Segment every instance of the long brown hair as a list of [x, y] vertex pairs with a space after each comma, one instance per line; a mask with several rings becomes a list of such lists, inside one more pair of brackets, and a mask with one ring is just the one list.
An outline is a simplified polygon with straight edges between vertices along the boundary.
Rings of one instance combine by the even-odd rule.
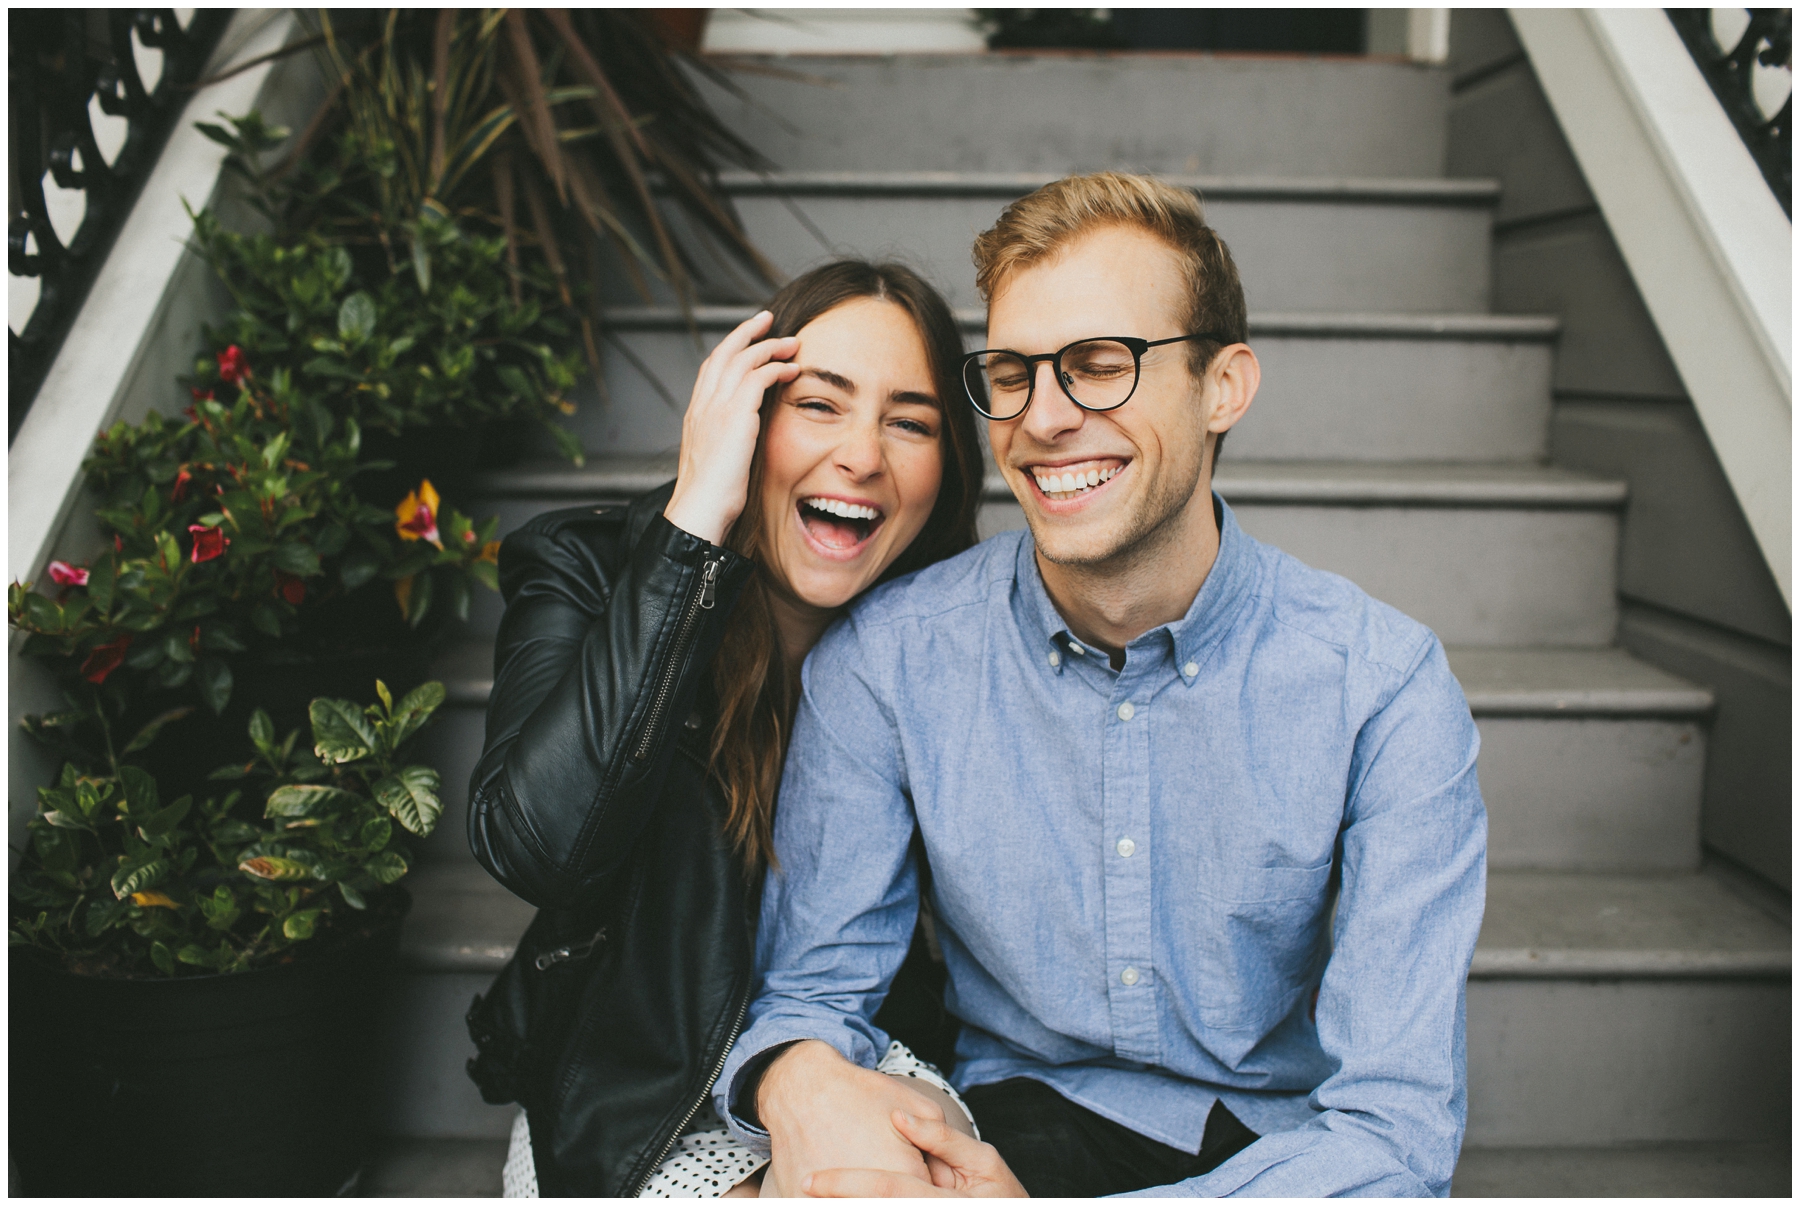
[[[882, 582], [961, 552], [976, 543], [975, 520], [980, 501], [983, 461], [972, 408], [964, 403], [959, 375], [963, 344], [952, 313], [940, 294], [911, 270], [899, 264], [841, 260], [813, 269], [784, 286], [767, 304], [774, 315], [769, 338], [792, 335], [821, 315], [847, 302], [868, 297], [891, 302], [909, 313], [925, 346], [941, 414], [942, 479], [934, 509], [919, 534], [882, 575]], [[728, 798], [727, 833], [751, 873], [773, 860], [771, 838], [775, 802], [798, 696], [780, 653], [767, 586], [760, 567], [738, 600], [712, 669], [719, 709], [710, 759]], [[759, 501], [762, 486], [763, 448], [760, 440], [752, 464], [745, 510], [726, 535], [727, 546], [756, 562], [763, 538]], [[765, 435], [779, 386], [764, 396], [763, 411]]]

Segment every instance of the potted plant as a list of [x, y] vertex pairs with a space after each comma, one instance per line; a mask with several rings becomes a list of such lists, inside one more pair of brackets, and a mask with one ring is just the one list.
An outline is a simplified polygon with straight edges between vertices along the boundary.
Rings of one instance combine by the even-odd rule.
[[[322, 698], [311, 704], [311, 742], [301, 745], [297, 728], [280, 741], [266, 711], [252, 715], [246, 758], [213, 771], [214, 791], [168, 800], [146, 771], [116, 759], [98, 767], [66, 763], [56, 784], [40, 788], [37, 814], [28, 824], [33, 857], [14, 880], [11, 970], [12, 1150], [26, 1192], [66, 1195], [330, 1194], [351, 1181], [367, 1153], [367, 1084], [382, 996], [409, 899], [399, 884], [411, 864], [404, 838], [428, 836], [440, 815], [438, 772], [405, 762], [404, 749], [445, 698], [441, 683], [427, 682], [396, 702], [379, 680], [376, 706]], [[122, 754], [153, 741], [155, 722], [119, 745]]]

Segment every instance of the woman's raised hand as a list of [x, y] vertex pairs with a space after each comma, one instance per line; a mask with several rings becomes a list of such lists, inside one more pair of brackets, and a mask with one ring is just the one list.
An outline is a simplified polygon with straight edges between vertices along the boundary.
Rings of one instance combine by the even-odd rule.
[[799, 345], [794, 336], [757, 341], [771, 326], [773, 315], [764, 309], [731, 331], [701, 364], [685, 416], [675, 490], [663, 514], [673, 525], [717, 545], [747, 505], [748, 476], [760, 428], [759, 412], [764, 393], [772, 386], [793, 380], [799, 370], [790, 360]]

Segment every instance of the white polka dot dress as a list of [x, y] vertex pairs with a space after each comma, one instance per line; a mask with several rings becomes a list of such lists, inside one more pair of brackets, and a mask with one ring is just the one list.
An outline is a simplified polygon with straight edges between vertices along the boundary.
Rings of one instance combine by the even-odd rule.
[[[684, 1198], [716, 1198], [761, 1169], [768, 1161], [731, 1135], [713, 1105], [710, 1091], [694, 1118], [640, 1192], [641, 1197]], [[521, 1109], [515, 1120], [503, 1175], [503, 1191], [505, 1197], [538, 1197], [538, 1191], [527, 1114]], [[943, 1090], [974, 1122], [965, 1104], [934, 1066], [918, 1059], [906, 1046], [893, 1041], [876, 1069], [890, 1075], [915, 1077]]]

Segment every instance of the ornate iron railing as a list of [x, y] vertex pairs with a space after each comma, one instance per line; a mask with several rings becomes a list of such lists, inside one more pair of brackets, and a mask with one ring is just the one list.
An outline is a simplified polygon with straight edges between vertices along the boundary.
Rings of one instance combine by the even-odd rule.
[[1748, 148], [1785, 212], [1791, 216], [1792, 143], [1791, 138], [1792, 94], [1772, 117], [1766, 116], [1754, 93], [1754, 66], [1791, 68], [1791, 9], [1750, 9], [1748, 26], [1732, 48], [1723, 48], [1715, 35], [1711, 9], [1667, 9], [1668, 16]]
[[[20, 330], [9, 329], [9, 442], [20, 426], [97, 272], [231, 11], [199, 9], [184, 30], [173, 9], [13, 9], [9, 10], [9, 274], [39, 278], [36, 305]], [[55, 232], [43, 187], [46, 173], [60, 188], [81, 190], [86, 207], [79, 226], [66, 243]], [[103, 113], [123, 118], [128, 126], [122, 145], [109, 163], [101, 153], [90, 116], [90, 103], [96, 98]], [[153, 88], [146, 88], [136, 65], [133, 40], [162, 53], [162, 68]]]

